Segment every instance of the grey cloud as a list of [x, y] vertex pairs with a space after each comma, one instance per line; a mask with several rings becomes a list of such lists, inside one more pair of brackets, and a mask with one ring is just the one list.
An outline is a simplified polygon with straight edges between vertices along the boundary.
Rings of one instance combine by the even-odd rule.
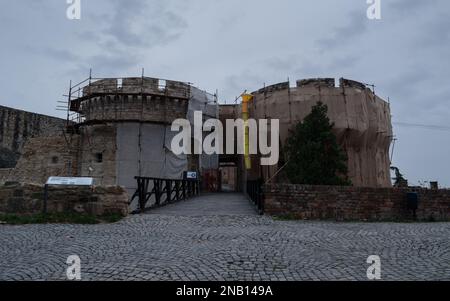
[[109, 5], [112, 5], [111, 12], [91, 13], [90, 18], [95, 27], [81, 31], [76, 35], [86, 43], [96, 43], [99, 47], [99, 51], [90, 53], [81, 61], [72, 72], [79, 74], [82, 70], [92, 68], [101, 74], [116, 73], [131, 68], [135, 68], [143, 62], [144, 56], [149, 55], [152, 48], [156, 46], [166, 45], [179, 37], [188, 24], [177, 12], [172, 11], [168, 4], [170, 1], [112, 0]]
[[435, 6], [440, 0], [397, 0], [395, 1], [391, 1], [387, 2], [390, 4], [385, 8], [388, 9], [392, 9], [396, 14], [405, 15], [409, 14], [412, 12], [418, 11], [427, 8]]
[[420, 35], [416, 41], [416, 46], [429, 47], [447, 48], [450, 52], [450, 11], [445, 12], [441, 12], [437, 14], [422, 27], [417, 30], [416, 34]]
[[164, 2], [131, 0], [124, 1], [120, 0], [114, 0], [115, 7], [113, 16], [107, 29], [103, 33], [113, 38], [119, 43], [133, 47], [142, 47], [155, 46], [160, 44], [164, 44], [173, 40], [180, 36], [182, 30], [186, 25], [186, 21], [179, 15], [171, 11], [165, 6]]
[[257, 74], [251, 70], [246, 70], [239, 74], [230, 75], [225, 78], [224, 83], [222, 89], [229, 91], [234, 91], [235, 94], [234, 97], [237, 97], [247, 89], [247, 92], [251, 92], [264, 86], [264, 84], [268, 84], [267, 79], [269, 78], [261, 76]]
[[139, 71], [137, 66], [140, 58], [136, 55], [118, 50], [114, 50], [103, 54], [94, 55], [87, 58], [77, 64], [70, 72], [74, 75], [81, 75], [85, 78], [91, 68], [92, 68], [95, 75], [100, 77], [119, 76], [123, 75], [123, 71], [136, 66], [136, 71]]
[[413, 67], [409, 67], [397, 73], [393, 76], [389, 76], [384, 85], [385, 89], [393, 92], [399, 95], [402, 95], [403, 98], [409, 98], [418, 94], [416, 93], [422, 91], [426, 82], [430, 77], [431, 73], [426, 69], [419, 66], [415, 66]]
[[[221, 98], [230, 102], [245, 89], [250, 91], [285, 80], [289, 76], [292, 81], [306, 77], [343, 76], [377, 85], [377, 93], [383, 96], [391, 96], [393, 120], [413, 123], [445, 125], [450, 115], [449, 59], [450, 47], [450, 2], [446, 0], [382, 0], [382, 21], [369, 21], [366, 17], [366, 0], [337, 0], [273, 2], [226, 0], [220, 2], [201, 0], [180, 1], [164, 0], [82, 0], [82, 20], [76, 22], [65, 19], [66, 2], [62, 0], [5, 1], [0, 12], [0, 33], [3, 43], [0, 49], [0, 65], [7, 71], [0, 75], [4, 88], [0, 97], [2, 104], [19, 107], [26, 110], [55, 115], [55, 102], [65, 92], [70, 79], [77, 81], [86, 78], [91, 67], [95, 76], [123, 76], [140, 74], [140, 68], [144, 66], [148, 75], [190, 81], [203, 88], [207, 86], [210, 91], [219, 88]], [[428, 168], [429, 174], [448, 186], [448, 156], [450, 145], [442, 133], [407, 128], [395, 129], [399, 140], [396, 148], [395, 163], [405, 171], [412, 183], [424, 176], [423, 169], [415, 167], [415, 162], [426, 156], [433, 157]], [[426, 142], [440, 141], [440, 153], [436, 153]], [[23, 82], [30, 84], [23, 90]]]
[[347, 24], [343, 26], [336, 27], [333, 32], [332, 36], [324, 39], [320, 39], [316, 42], [320, 50], [323, 51], [329, 50], [338, 46], [343, 46], [349, 43], [357, 43], [356, 39], [363, 35], [367, 31], [368, 27], [368, 20], [365, 13], [358, 10], [359, 11], [354, 11], [349, 14]]
[[79, 60], [79, 56], [74, 53], [73, 51], [63, 49], [51, 48], [46, 48], [38, 52], [50, 58], [58, 61], [71, 62], [75, 62]]
[[360, 53], [351, 53], [343, 52], [345, 53], [340, 53], [333, 56], [329, 58], [329, 62], [321, 70], [333, 73], [337, 73], [343, 75], [343, 72], [354, 70], [359, 64], [362, 64], [362, 58]]
[[290, 71], [295, 65], [296, 58], [293, 56], [288, 56], [286, 57], [271, 57], [265, 60], [264, 64], [270, 69], [277, 72], [283, 72]]

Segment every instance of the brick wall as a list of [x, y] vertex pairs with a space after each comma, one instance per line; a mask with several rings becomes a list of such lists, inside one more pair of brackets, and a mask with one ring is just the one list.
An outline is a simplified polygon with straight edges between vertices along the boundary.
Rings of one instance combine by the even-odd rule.
[[[86, 213], [98, 216], [106, 214], [120, 214], [124, 216], [128, 214], [128, 197], [126, 192], [123, 188], [111, 186], [112, 187], [72, 187], [57, 186], [49, 188], [47, 208], [49, 213], [64, 212]], [[44, 199], [44, 190], [43, 185], [27, 184], [20, 184], [16, 184], [0, 186], [0, 213], [17, 214], [36, 214], [42, 212]]]
[[[328, 219], [340, 221], [347, 220], [366, 221], [399, 220], [412, 218], [412, 211], [407, 209], [406, 193], [411, 190], [395, 188], [369, 188], [326, 186], [313, 186], [282, 184], [272, 184], [264, 186], [265, 201], [264, 205], [266, 214], [277, 216], [287, 216], [300, 219]], [[416, 213], [419, 220], [450, 220], [450, 190], [440, 190], [416, 189], [419, 195], [419, 207]]]

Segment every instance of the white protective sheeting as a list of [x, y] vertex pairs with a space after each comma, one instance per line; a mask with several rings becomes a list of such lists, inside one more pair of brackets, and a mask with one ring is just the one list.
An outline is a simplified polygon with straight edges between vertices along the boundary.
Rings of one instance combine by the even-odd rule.
[[[203, 118], [203, 122], [209, 119], [219, 119], [219, 107], [214, 95], [212, 95], [195, 87], [191, 87], [191, 96], [188, 107], [187, 118], [191, 124], [192, 128], [194, 127], [194, 111], [202, 111]], [[203, 153], [200, 157], [200, 168], [205, 170], [210, 169], [219, 169], [219, 157], [217, 154], [213, 155], [208, 155]], [[196, 143], [202, 143], [201, 141]]]
[[[187, 155], [176, 155], [171, 152], [171, 142], [173, 137], [179, 133], [171, 132], [171, 125], [166, 125], [150, 123], [129, 122], [117, 123], [117, 146], [116, 159], [117, 184], [125, 187], [131, 198], [137, 188], [135, 176], [151, 177], [167, 179], [182, 179], [184, 171], [188, 170], [188, 162]], [[187, 118], [190, 122], [193, 130], [194, 126], [194, 111], [202, 111], [204, 121], [211, 118], [218, 118], [219, 108], [215, 96], [191, 86], [191, 94], [187, 114]], [[218, 155], [206, 155], [204, 154], [200, 156], [200, 166], [202, 170], [209, 169], [217, 169], [219, 164]], [[137, 199], [131, 206], [131, 210], [135, 209], [137, 204]]]
[[171, 152], [170, 148], [172, 137], [177, 134], [170, 131], [170, 126], [158, 124], [140, 123], [121, 123], [117, 125], [117, 150], [116, 154], [117, 158], [117, 184], [125, 187], [131, 198], [137, 187], [135, 176], [153, 177], [157, 178], [176, 179], [182, 179], [183, 172], [187, 170], [187, 155], [176, 155]]

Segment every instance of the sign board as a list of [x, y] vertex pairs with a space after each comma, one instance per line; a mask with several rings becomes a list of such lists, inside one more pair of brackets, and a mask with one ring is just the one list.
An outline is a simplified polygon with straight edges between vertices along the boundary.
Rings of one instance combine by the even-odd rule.
[[188, 171], [186, 173], [186, 179], [196, 180], [198, 178], [197, 173], [198, 172]]
[[92, 186], [94, 181], [93, 178], [89, 177], [49, 177], [46, 183], [46, 185], [57, 185], [76, 186]]

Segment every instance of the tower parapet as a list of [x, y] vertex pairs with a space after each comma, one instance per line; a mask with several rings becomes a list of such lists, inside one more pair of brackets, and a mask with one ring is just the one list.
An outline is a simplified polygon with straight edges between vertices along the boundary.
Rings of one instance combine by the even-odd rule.
[[343, 78], [340, 78], [339, 80], [339, 84], [341, 88], [354, 88], [358, 89], [363, 90], [367, 89], [367, 85], [363, 83], [356, 81]]
[[335, 86], [335, 79], [333, 78], [315, 78], [313, 79], [306, 79], [298, 80], [297, 83], [297, 87], [311, 87], [309, 86], [318, 87], [323, 87], [334, 88]]
[[72, 89], [72, 94], [81, 92], [82, 96], [76, 97], [70, 101], [70, 111], [75, 112], [77, 121], [81, 125], [85, 123], [131, 121], [163, 123], [167, 124], [178, 118], [185, 118], [188, 107], [191, 85], [187, 83], [175, 81], [146, 77], [130, 77], [128, 78], [112, 78], [96, 80], [77, 90]]

